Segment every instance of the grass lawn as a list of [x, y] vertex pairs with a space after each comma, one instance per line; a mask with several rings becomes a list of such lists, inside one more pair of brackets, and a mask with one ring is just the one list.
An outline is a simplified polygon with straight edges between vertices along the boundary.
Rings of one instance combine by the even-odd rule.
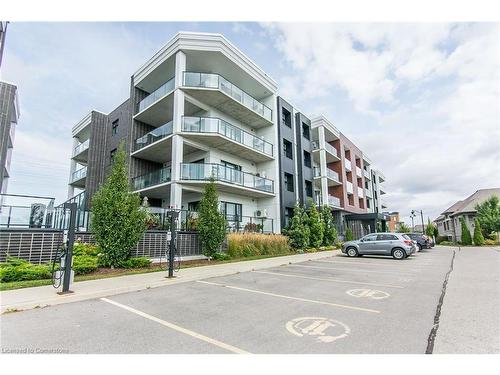
[[[114, 277], [137, 274], [166, 271], [168, 266], [165, 262], [161, 264], [153, 264], [147, 267], [135, 269], [112, 269], [102, 268], [92, 273], [85, 275], [75, 276], [75, 282], [100, 279]], [[187, 261], [180, 264], [180, 269], [204, 266], [237, 262], [254, 260], [277, 257], [292, 255], [297, 253], [287, 253], [289, 254], [273, 255], [263, 255], [225, 260], [222, 261], [214, 260], [209, 261], [204, 259], [200, 260]], [[0, 291], [48, 285], [52, 285], [52, 279], [44, 279], [42, 280], [32, 280], [8, 282], [4, 282], [0, 283]], [[323, 249], [320, 251], [333, 250], [333, 248], [328, 248], [327, 249]], [[177, 269], [177, 262], [175, 266]]]

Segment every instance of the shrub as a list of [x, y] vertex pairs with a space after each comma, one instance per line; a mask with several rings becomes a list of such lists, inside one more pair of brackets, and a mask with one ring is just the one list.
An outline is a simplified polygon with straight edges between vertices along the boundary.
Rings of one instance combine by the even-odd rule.
[[471, 234], [465, 222], [465, 220], [462, 216], [462, 218], [460, 218], [461, 226], [461, 244], [466, 245], [472, 245], [472, 239]]
[[321, 214], [324, 227], [324, 231], [323, 244], [325, 246], [332, 246], [335, 242], [337, 238], [337, 231], [334, 225], [334, 221], [331, 209], [327, 206], [323, 206], [321, 209]]
[[448, 237], [446, 236], [437, 236], [436, 239], [436, 243], [439, 244], [443, 242], [444, 241], [448, 241]]
[[348, 241], [352, 241], [354, 238], [353, 232], [352, 232], [351, 228], [348, 227], [346, 230], [345, 235], [345, 239], [346, 243]]
[[254, 233], [231, 233], [227, 235], [228, 242], [227, 255], [232, 258], [236, 258], [263, 255], [278, 255], [289, 254], [291, 250], [288, 238], [282, 235], [277, 235]]
[[496, 242], [493, 240], [489, 239], [485, 239], [483, 244], [488, 246], [492, 246], [496, 245]]
[[223, 215], [219, 211], [218, 196], [214, 180], [211, 177], [210, 183], [206, 184], [204, 193], [200, 204], [199, 217], [197, 225], [202, 246], [205, 255], [210, 257], [218, 251], [224, 240], [226, 231], [226, 221]]
[[324, 232], [324, 224], [314, 202], [310, 201], [309, 213], [308, 215], [309, 219], [308, 223], [310, 231], [310, 246], [317, 248], [321, 246], [323, 242]]
[[73, 247], [73, 255], [76, 256], [97, 256], [101, 251], [99, 247], [98, 246], [86, 243], [83, 243], [75, 241]]
[[149, 259], [145, 257], [133, 257], [121, 262], [120, 261], [119, 267], [128, 269], [133, 268], [141, 268], [148, 267], [151, 263], [150, 259]]
[[454, 243], [450, 241], [445, 240], [443, 241], [442, 241], [438, 244], [445, 246], [453, 246], [454, 244]]
[[215, 260], [226, 260], [230, 259], [230, 256], [227, 254], [218, 252], [214, 254], [212, 258]]
[[483, 245], [485, 240], [482, 234], [481, 229], [480, 223], [478, 219], [476, 218], [474, 222], [475, 223], [474, 228], [473, 241], [475, 245], [479, 246]]
[[335, 244], [335, 248], [338, 249], [342, 249], [343, 243], [344, 242], [337, 241]]
[[130, 192], [128, 172], [126, 162], [126, 154], [122, 143], [113, 159], [113, 165], [111, 173], [104, 183], [94, 196], [92, 200], [92, 214], [91, 229], [99, 246], [102, 250], [103, 256], [103, 263], [113, 267], [130, 257], [130, 249], [140, 240], [144, 233], [147, 225], [146, 220], [148, 216], [147, 210], [141, 206], [141, 200], [139, 194]]
[[290, 239], [290, 243], [293, 248], [303, 250], [309, 246], [310, 232], [308, 222], [309, 220], [307, 215], [299, 204], [297, 203], [294, 209], [294, 214], [291, 220], [290, 226], [287, 232]]
[[0, 267], [0, 281], [3, 282], [21, 281], [28, 280], [32, 280], [51, 279], [51, 268], [47, 265], [35, 265], [19, 259], [15, 259], [9, 258], [8, 262], [2, 264], [2, 267]]
[[88, 274], [98, 269], [98, 261], [97, 257], [93, 256], [83, 255], [78, 255], [73, 257], [73, 264], [72, 268], [76, 275]]
[[487, 200], [480, 204], [476, 205], [475, 209], [477, 211], [476, 215], [480, 222], [481, 228], [485, 234], [496, 232], [500, 231], [500, 199], [498, 195], [493, 195]]

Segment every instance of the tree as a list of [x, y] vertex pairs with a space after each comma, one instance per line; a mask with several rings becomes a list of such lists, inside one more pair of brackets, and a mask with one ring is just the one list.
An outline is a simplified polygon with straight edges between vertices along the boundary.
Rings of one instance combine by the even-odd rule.
[[309, 209], [309, 223], [308, 221], [310, 232], [310, 246], [317, 248], [321, 246], [323, 242], [324, 232], [324, 224], [321, 217], [320, 213], [317, 209], [316, 205], [311, 201]]
[[471, 234], [467, 226], [464, 218], [462, 217], [460, 218], [461, 226], [461, 244], [466, 245], [472, 245], [472, 239]]
[[325, 205], [321, 207], [321, 215], [324, 227], [323, 246], [330, 246], [334, 245], [334, 244], [337, 239], [337, 231], [334, 224], [334, 221], [331, 209]]
[[430, 218], [428, 218], [428, 222], [425, 229], [426, 235], [430, 237], [433, 237], [435, 230], [435, 225], [431, 223]]
[[476, 205], [476, 216], [480, 223], [482, 231], [484, 236], [488, 236], [495, 231], [496, 233], [500, 232], [500, 211], [499, 196], [494, 195], [484, 202], [480, 204]]
[[289, 229], [287, 230], [287, 234], [290, 239], [290, 243], [292, 247], [299, 250], [303, 250], [309, 246], [309, 240], [310, 232], [309, 227], [307, 223], [308, 219], [307, 215], [299, 204], [297, 203], [294, 208], [294, 213], [290, 223]]
[[118, 266], [130, 257], [130, 251], [142, 237], [146, 229], [146, 210], [141, 208], [141, 200], [139, 194], [130, 192], [126, 160], [126, 154], [122, 143], [119, 147], [113, 159], [113, 164], [111, 172], [102, 186], [95, 194], [92, 200], [92, 211], [91, 230], [97, 243], [102, 251], [103, 256], [101, 260], [103, 264], [113, 267]]
[[345, 234], [345, 241], [351, 241], [355, 238], [354, 237], [353, 233], [350, 227], [347, 227]]
[[433, 232], [434, 238], [437, 239], [439, 235], [439, 231], [437, 226], [435, 225], [434, 224]]
[[400, 222], [398, 225], [397, 232], [400, 233], [410, 233], [411, 231], [411, 230], [404, 222]]
[[223, 214], [219, 212], [218, 194], [216, 188], [213, 178], [206, 184], [205, 189], [200, 205], [198, 221], [197, 226], [204, 254], [208, 257], [212, 257], [219, 249], [223, 242], [225, 237], [227, 224]]
[[479, 220], [476, 217], [474, 223], [474, 228], [473, 241], [475, 245], [480, 246], [484, 244], [484, 238], [481, 231], [481, 228]]

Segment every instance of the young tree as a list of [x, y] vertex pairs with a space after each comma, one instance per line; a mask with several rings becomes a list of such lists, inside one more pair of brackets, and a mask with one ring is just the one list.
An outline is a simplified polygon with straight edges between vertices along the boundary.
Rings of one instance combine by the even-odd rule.
[[222, 244], [225, 237], [227, 224], [223, 214], [219, 212], [218, 194], [216, 188], [214, 180], [212, 178], [209, 183], [207, 183], [200, 205], [197, 227], [200, 237], [200, 239], [204, 253], [207, 257], [211, 257], [215, 254]]
[[472, 239], [471, 234], [465, 222], [465, 220], [462, 216], [460, 219], [461, 225], [461, 244], [466, 245], [472, 245]]
[[307, 223], [308, 218], [301, 206], [297, 203], [294, 208], [294, 214], [291, 220], [289, 228], [287, 231], [287, 234], [290, 239], [290, 243], [292, 247], [299, 250], [303, 250], [309, 246], [309, 238], [310, 232]]
[[139, 194], [130, 192], [126, 160], [126, 154], [122, 143], [119, 147], [113, 159], [113, 164], [111, 172], [105, 182], [93, 197], [91, 210], [92, 214], [91, 229], [95, 239], [103, 254], [102, 263], [116, 268], [123, 261], [129, 258], [132, 247], [136, 245], [143, 235], [146, 229], [146, 210], [141, 209], [141, 200]]
[[352, 241], [354, 238], [354, 236], [351, 228], [349, 227], [347, 227], [345, 234], [345, 241]]
[[428, 222], [426, 226], [425, 231], [426, 235], [433, 238], [434, 232], [435, 225], [431, 223], [430, 218], [428, 218]]
[[483, 235], [488, 236], [493, 232], [500, 233], [500, 205], [498, 196], [494, 195], [484, 202], [475, 206], [477, 212], [476, 216], [480, 223]]
[[474, 228], [473, 241], [475, 245], [479, 246], [483, 245], [485, 241], [481, 231], [481, 228], [479, 220], [476, 217], [474, 223]]
[[320, 213], [317, 209], [315, 204], [311, 199], [309, 210], [309, 215], [308, 213], [309, 218], [310, 240], [310, 246], [317, 248], [321, 246], [323, 242], [324, 232], [324, 224], [321, 217]]
[[324, 230], [323, 243], [324, 246], [330, 246], [334, 245], [334, 244], [337, 239], [337, 231], [334, 224], [334, 221], [331, 209], [325, 205], [321, 209], [321, 215], [324, 226]]

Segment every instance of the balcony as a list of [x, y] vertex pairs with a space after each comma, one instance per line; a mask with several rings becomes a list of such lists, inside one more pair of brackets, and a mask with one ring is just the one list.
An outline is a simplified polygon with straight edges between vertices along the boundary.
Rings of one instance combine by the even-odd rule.
[[358, 186], [357, 189], [358, 198], [364, 198], [364, 188]]
[[373, 195], [371, 190], [370, 189], [366, 189], [365, 187], [365, 194], [367, 198], [373, 198]]
[[249, 124], [256, 128], [272, 125], [272, 110], [218, 74], [210, 73], [188, 72], [184, 72], [183, 81], [183, 89], [193, 97], [218, 109], [228, 114], [232, 117], [244, 123]]
[[171, 121], [136, 139], [133, 145], [133, 151], [131, 155], [135, 157], [156, 162], [165, 162], [171, 159], [171, 142], [166, 139], [173, 134], [173, 122]]
[[364, 170], [363, 171], [364, 177], [369, 180], [371, 180], [371, 175], [370, 171]]
[[360, 167], [356, 166], [356, 174], [358, 177], [362, 177], [363, 175], [362, 171]]
[[334, 171], [329, 168], [326, 168], [326, 175], [322, 176], [321, 173], [321, 169], [318, 167], [314, 167], [313, 171], [314, 173], [314, 178], [317, 178], [326, 177], [327, 179], [328, 186], [332, 186], [341, 185], [341, 184], [338, 173]]
[[154, 198], [165, 198], [169, 192], [170, 187], [166, 185], [171, 181], [171, 167], [165, 167], [140, 176], [136, 177], [132, 179], [132, 184], [134, 191], [144, 192], [144, 195]]
[[73, 172], [71, 176], [71, 185], [73, 185], [80, 188], [85, 188], [85, 182], [87, 174], [87, 167], [85, 166]]
[[88, 160], [88, 152], [90, 140], [88, 138], [87, 140], [75, 147], [73, 151], [72, 158], [80, 162], [87, 162]]
[[346, 182], [346, 190], [348, 194], [353, 194], [353, 184], [351, 182], [347, 181]]
[[345, 167], [347, 171], [352, 171], [352, 168], [351, 161], [347, 159], [345, 159]]
[[274, 181], [269, 179], [218, 164], [186, 163], [181, 163], [181, 179], [183, 183], [196, 185], [204, 183], [212, 178], [216, 181], [219, 190], [240, 194], [249, 194], [258, 197], [270, 196], [274, 195]]
[[267, 161], [273, 159], [273, 145], [265, 140], [254, 135], [246, 131], [219, 118], [201, 117], [183, 117], [182, 128], [184, 137], [188, 138], [235, 155], [257, 162]]
[[[339, 161], [340, 159], [338, 155], [337, 149], [330, 144], [326, 142], [325, 141], [326, 161], [327, 163], [336, 162], [334, 161]], [[313, 152], [313, 154], [318, 155], [320, 154], [315, 152], [320, 150], [319, 142], [317, 141], [313, 141], [312, 143], [311, 141]], [[317, 156], [315, 160], [319, 160]]]
[[162, 125], [168, 119], [172, 119], [173, 103], [173, 93], [175, 86], [175, 77], [173, 77], [157, 89], [143, 99], [138, 106], [138, 111], [134, 118], [135, 119], [154, 126]]
[[333, 207], [341, 208], [341, 206], [340, 199], [334, 196], [330, 195], [328, 195], [328, 206]]

